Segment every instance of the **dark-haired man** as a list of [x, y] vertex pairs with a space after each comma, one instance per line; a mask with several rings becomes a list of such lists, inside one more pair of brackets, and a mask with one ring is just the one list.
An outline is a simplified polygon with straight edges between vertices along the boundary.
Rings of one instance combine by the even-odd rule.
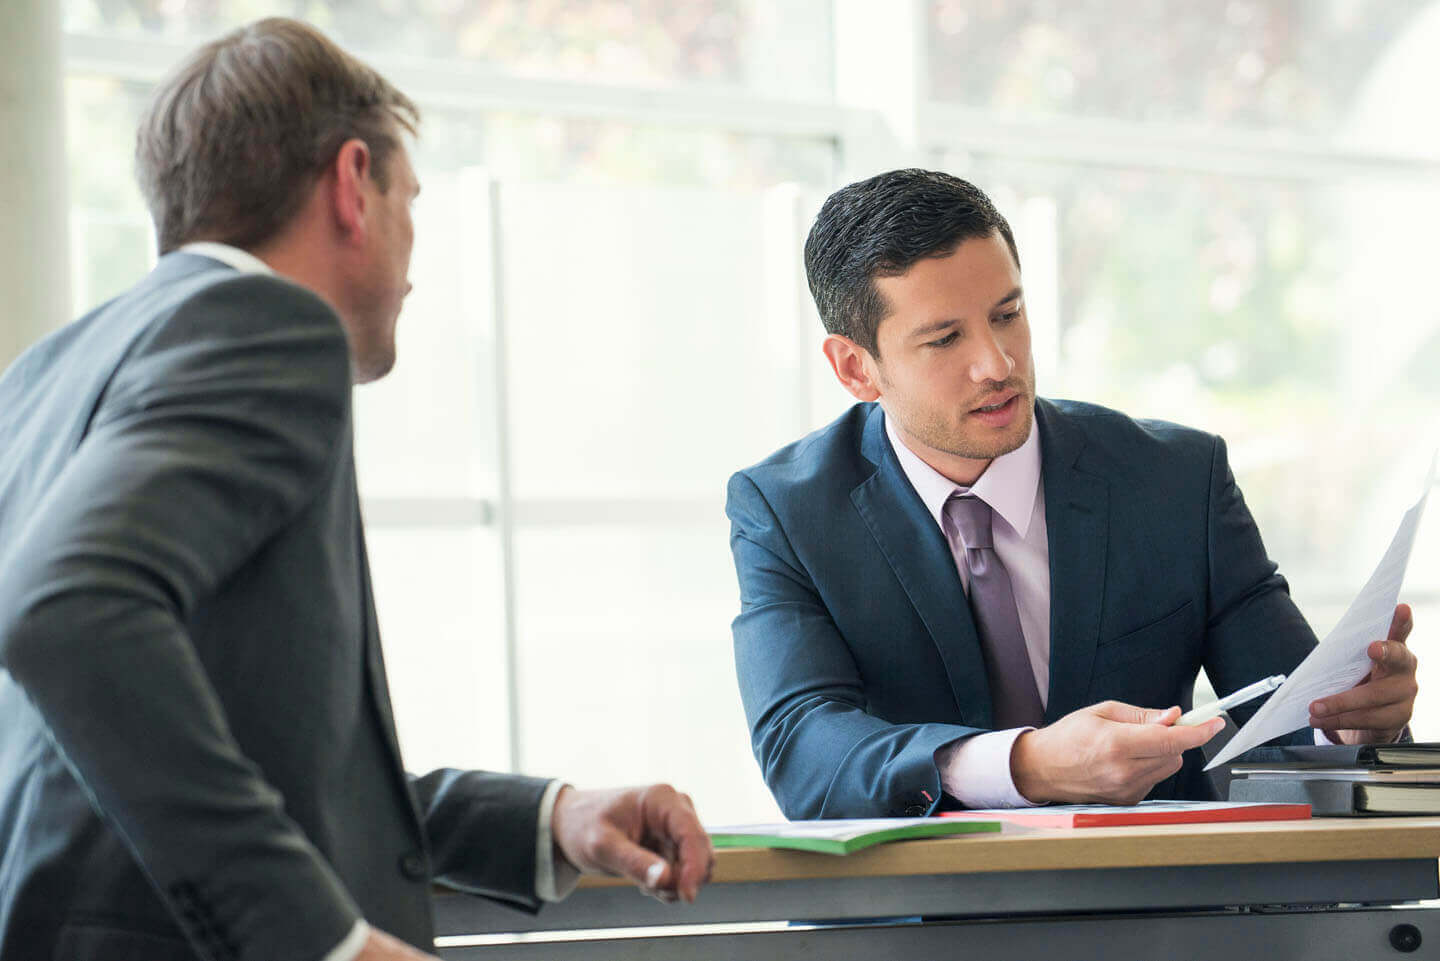
[[[1221, 694], [1294, 667], [1316, 643], [1264, 548], [1227, 464], [1223, 440], [1173, 424], [1135, 420], [1095, 405], [1038, 399], [1018, 254], [1009, 226], [981, 190], [943, 173], [901, 169], [848, 186], [828, 198], [806, 240], [808, 281], [828, 333], [823, 350], [837, 378], [860, 402], [833, 423], [731, 477], [727, 507], [743, 608], [733, 625], [737, 671], [757, 758], [776, 799], [790, 818], [922, 815], [944, 806], [1016, 806], [1054, 801], [1133, 803], [1144, 797], [1206, 797], [1198, 748], [1224, 726], [1218, 719], [1193, 727], [1174, 726], [1202, 665]], [[1330, 738], [1351, 743], [1394, 739], [1410, 719], [1416, 689], [1408, 607], [1398, 607], [1388, 641], [1371, 644], [1372, 673], [1359, 687], [1311, 704], [1312, 724]]]
[[0, 748], [0, 956], [7, 961], [53, 958], [68, 961], [338, 961], [419, 958], [432, 947], [431, 880], [530, 909], [564, 894], [577, 869], [626, 875], [659, 897], [693, 899], [711, 867], [710, 846], [688, 798], [667, 786], [586, 792], [536, 778], [447, 770], [410, 780], [401, 765], [382, 663], [351, 452], [351, 385], [384, 376], [395, 360], [394, 323], [407, 291], [416, 183], [403, 138], [417, 123], [416, 107], [375, 72], [302, 23], [275, 19], [248, 26], [205, 47], [159, 88], [139, 131], [137, 165], [163, 254], [155, 270], [135, 287], [31, 348], [0, 380]]

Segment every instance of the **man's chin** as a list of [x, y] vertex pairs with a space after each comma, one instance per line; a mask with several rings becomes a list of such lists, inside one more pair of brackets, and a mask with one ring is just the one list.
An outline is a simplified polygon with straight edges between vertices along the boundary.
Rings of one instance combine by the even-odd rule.
[[384, 377], [393, 369], [396, 358], [394, 350], [379, 356], [372, 356], [358, 360], [352, 366], [352, 374], [355, 384], [366, 384], [374, 382]]
[[971, 459], [992, 459], [1012, 452], [1023, 446], [1030, 434], [1033, 418], [1033, 408], [1020, 412], [1010, 424], [1001, 430], [983, 428], [967, 430], [959, 439], [959, 449], [954, 451], [957, 455]]

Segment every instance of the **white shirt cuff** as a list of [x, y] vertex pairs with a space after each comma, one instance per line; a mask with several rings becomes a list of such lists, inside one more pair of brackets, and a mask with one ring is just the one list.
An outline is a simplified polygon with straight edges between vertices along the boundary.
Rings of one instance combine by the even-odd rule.
[[578, 884], [580, 872], [563, 857], [557, 857], [553, 839], [552, 820], [555, 803], [559, 793], [567, 784], [557, 779], [549, 783], [541, 799], [536, 846], [536, 896], [543, 901], [557, 902], [569, 895]]
[[370, 926], [362, 919], [356, 922], [350, 931], [338, 945], [320, 959], [320, 961], [354, 961], [363, 948], [369, 936]]
[[1035, 728], [1025, 727], [978, 734], [946, 746], [935, 752], [943, 789], [967, 808], [1013, 808], [1038, 806], [1020, 794], [1014, 783], [1010, 763], [1012, 749], [1018, 736]]

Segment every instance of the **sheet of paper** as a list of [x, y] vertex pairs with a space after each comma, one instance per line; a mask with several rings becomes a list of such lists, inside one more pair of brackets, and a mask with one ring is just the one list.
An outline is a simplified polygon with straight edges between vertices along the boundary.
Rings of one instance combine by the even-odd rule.
[[1435, 478], [1436, 464], [1433, 458], [1421, 497], [1406, 513], [1380, 563], [1333, 630], [1319, 644], [1237, 734], [1205, 767], [1207, 771], [1266, 741], [1309, 725], [1309, 704], [1316, 699], [1349, 689], [1366, 676], [1371, 665], [1366, 651], [1370, 642], [1386, 637], [1393, 616], [1423, 510]]

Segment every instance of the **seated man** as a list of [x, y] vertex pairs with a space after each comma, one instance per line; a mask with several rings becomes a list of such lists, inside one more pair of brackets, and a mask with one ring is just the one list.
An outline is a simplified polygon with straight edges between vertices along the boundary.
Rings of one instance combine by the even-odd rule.
[[[1295, 667], [1317, 643], [1266, 552], [1229, 468], [1222, 439], [1170, 423], [1136, 420], [1092, 404], [1038, 399], [1019, 260], [1009, 225], [979, 189], [944, 173], [900, 169], [845, 187], [825, 202], [804, 248], [809, 285], [827, 332], [823, 350], [839, 382], [860, 401], [839, 419], [730, 478], [727, 508], [743, 607], [733, 626], [737, 673], [756, 756], [779, 805], [792, 818], [922, 815], [940, 808], [1209, 797], [1198, 748], [1224, 726], [1219, 718], [1194, 727], [1174, 727], [1202, 666], [1221, 694]], [[1312, 724], [1326, 736], [1349, 743], [1392, 740], [1409, 721], [1416, 691], [1414, 657], [1404, 645], [1412, 620], [1402, 604], [1386, 642], [1371, 644], [1372, 671], [1361, 686], [1311, 704]]]
[[375, 961], [419, 958], [433, 947], [432, 884], [437, 882], [532, 910], [567, 893], [577, 869], [626, 875], [660, 898], [692, 900], [711, 869], [711, 847], [688, 798], [666, 786], [581, 792], [553, 780], [449, 769], [410, 779], [402, 766], [383, 665], [352, 458], [351, 383], [383, 377], [395, 359], [395, 322], [407, 291], [416, 180], [404, 141], [419, 118], [412, 102], [376, 73], [300, 22], [262, 20], [206, 46], [158, 89], [141, 127], [136, 161], [163, 255], [154, 271], [128, 291], [34, 346], [0, 380], [0, 785], [0, 959], [179, 961]]

